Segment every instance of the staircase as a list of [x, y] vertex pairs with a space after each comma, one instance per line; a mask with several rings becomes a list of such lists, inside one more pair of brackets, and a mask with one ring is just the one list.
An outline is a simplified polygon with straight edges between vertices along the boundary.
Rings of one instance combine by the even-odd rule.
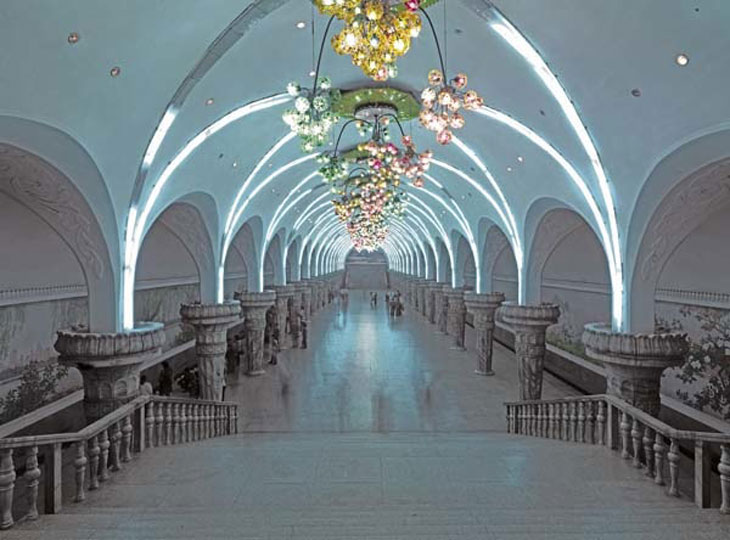
[[[666, 487], [666, 495], [677, 498], [684, 492], [690, 494], [699, 508], [710, 508], [716, 500], [721, 514], [730, 514], [730, 434], [678, 430], [617, 398], [608, 394], [541, 401], [506, 402], [508, 429], [510, 433], [606, 447], [619, 452], [622, 459], [630, 461], [635, 469], [643, 471], [646, 478], [657, 486]], [[690, 479], [680, 478], [680, 470], [689, 475]]]
[[667, 497], [644, 480], [643, 472], [611, 458], [604, 447], [495, 432], [439, 434], [415, 433], [381, 434], [247, 434], [159, 448], [139, 458], [138, 463], [117, 473], [103, 491], [91, 493], [84, 504], [69, 505], [62, 514], [18, 526], [2, 535], [9, 539], [38, 538], [45, 530], [66, 538], [192, 538], [390, 540], [411, 538], [421, 540], [547, 538], [726, 538], [730, 528], [729, 520], [716, 512], [703, 511], [681, 499]]

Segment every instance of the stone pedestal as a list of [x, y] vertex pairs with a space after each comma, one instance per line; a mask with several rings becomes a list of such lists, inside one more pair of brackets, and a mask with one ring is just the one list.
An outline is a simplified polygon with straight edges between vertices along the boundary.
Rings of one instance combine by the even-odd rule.
[[196, 339], [195, 347], [198, 364], [200, 391], [200, 399], [222, 401], [222, 397], [224, 382], [227, 345], [227, 330], [230, 325], [240, 320], [241, 306], [236, 300], [220, 304], [181, 304], [180, 314], [184, 323], [190, 324], [195, 329]]
[[159, 323], [141, 323], [138, 328], [127, 333], [85, 333], [69, 331], [58, 331], [54, 347], [59, 354], [59, 363], [78, 368], [82, 374], [84, 387], [84, 407], [88, 424], [96, 421], [136, 398], [139, 393], [139, 372], [142, 364], [159, 356], [165, 340], [163, 325]]
[[473, 292], [466, 292], [464, 298], [466, 307], [474, 316], [474, 327], [476, 332], [477, 360], [476, 374], [488, 376], [495, 375], [492, 366], [493, 337], [495, 325], [495, 312], [504, 301], [504, 294], [496, 292], [494, 293], [478, 294]]
[[427, 316], [428, 320], [431, 324], [437, 324], [438, 304], [438, 291], [442, 290], [443, 284], [434, 282], [428, 286], [426, 293]]
[[264, 348], [264, 335], [266, 320], [266, 312], [276, 299], [276, 293], [272, 291], [265, 291], [260, 293], [243, 293], [240, 297], [240, 304], [244, 320], [244, 351], [243, 360], [246, 374], [250, 376], [258, 376], [265, 373], [263, 368], [264, 362], [263, 352]]
[[427, 318], [429, 314], [428, 298], [430, 295], [430, 285], [434, 282], [430, 280], [426, 280], [420, 284], [419, 288], [419, 292], [420, 312], [422, 316]]
[[290, 304], [294, 295], [294, 292], [289, 285], [284, 286], [275, 286], [274, 290], [276, 294], [275, 305], [276, 305], [279, 331], [279, 349], [285, 349], [290, 347], [288, 335], [286, 327], [286, 321], [289, 314]]
[[545, 351], [545, 340], [547, 328], [558, 321], [560, 314], [559, 306], [552, 304], [545, 304], [530, 306], [524, 306], [510, 302], [504, 304], [500, 309], [502, 320], [513, 328], [515, 335], [515, 352], [518, 364], [519, 400], [541, 400]]
[[609, 324], [594, 323], [585, 326], [583, 336], [586, 352], [589, 357], [602, 362], [606, 370], [607, 384], [607, 392], [656, 417], [660, 410], [660, 386], [662, 373], [667, 368], [681, 365], [688, 351], [688, 343], [684, 334], [676, 333], [654, 334], [628, 334], [614, 333]]
[[302, 281], [301, 289], [302, 293], [302, 305], [304, 309], [305, 314], [309, 317], [313, 312], [312, 299], [312, 286], [311, 282], [307, 281]]
[[453, 348], [461, 350], [465, 349], [464, 343], [465, 339], [465, 323], [466, 309], [464, 299], [464, 290], [460, 288], [449, 288], [444, 290], [447, 307], [447, 333], [455, 338]]

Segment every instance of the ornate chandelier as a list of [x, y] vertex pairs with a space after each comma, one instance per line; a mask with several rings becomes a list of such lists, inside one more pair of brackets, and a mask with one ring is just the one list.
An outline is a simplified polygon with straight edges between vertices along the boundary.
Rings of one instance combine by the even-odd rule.
[[357, 66], [370, 78], [377, 81], [384, 81], [397, 75], [396, 59], [407, 53], [410, 48], [411, 39], [418, 37], [421, 30], [421, 18], [416, 12], [420, 5], [420, 0], [411, 0], [403, 4], [406, 8], [401, 10], [398, 2], [394, 3], [389, 0], [315, 0], [315, 4], [321, 12], [345, 21], [345, 27], [331, 39], [332, 48], [339, 54], [351, 56], [353, 64]]
[[283, 113], [282, 118], [292, 131], [300, 137], [302, 151], [309, 152], [324, 145], [329, 141], [332, 129], [339, 120], [339, 116], [332, 110], [332, 106], [340, 98], [340, 91], [332, 88], [331, 80], [327, 77], [322, 77], [317, 79], [313, 89], [304, 88], [292, 81], [287, 87], [287, 92], [295, 99], [293, 108], [288, 109]]

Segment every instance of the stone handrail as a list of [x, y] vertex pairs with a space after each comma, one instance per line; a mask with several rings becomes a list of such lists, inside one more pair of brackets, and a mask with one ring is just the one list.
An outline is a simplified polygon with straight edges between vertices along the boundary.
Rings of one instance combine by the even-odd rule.
[[[238, 403], [154, 396], [141, 396], [77, 432], [0, 439], [0, 529], [10, 528], [16, 522], [12, 513], [16, 475], [16, 465], [13, 458], [16, 451], [22, 451], [25, 468], [27, 512], [21, 520], [38, 520], [38, 493], [42, 481], [46, 513], [59, 513], [62, 507], [62, 451], [64, 446], [73, 446], [74, 457], [74, 503], [85, 500], [87, 490], [95, 490], [111, 477], [109, 473], [119, 471], [124, 463], [132, 462], [132, 453], [140, 453], [149, 447], [178, 444], [237, 433]], [[42, 477], [38, 459], [39, 448], [45, 451], [45, 473]]]
[[712, 464], [709, 445], [720, 445], [720, 461], [717, 468], [720, 476], [721, 499], [720, 513], [730, 514], [730, 433], [692, 431], [675, 429], [660, 420], [614, 396], [606, 395], [595, 395], [545, 400], [506, 402], [508, 431], [512, 433], [606, 446], [620, 451], [623, 459], [631, 460], [636, 468], [643, 468], [647, 477], [660, 486], [669, 483], [668, 494], [679, 498], [680, 442], [691, 442], [694, 447], [694, 496], [697, 507], [706, 508], [711, 507], [711, 482]]

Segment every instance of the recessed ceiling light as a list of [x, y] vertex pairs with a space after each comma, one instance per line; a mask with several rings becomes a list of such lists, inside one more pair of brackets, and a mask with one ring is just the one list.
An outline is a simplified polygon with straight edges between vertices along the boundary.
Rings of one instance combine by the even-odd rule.
[[117, 77], [119, 76], [121, 72], [121, 68], [117, 66], [114, 66], [110, 71], [110, 75], [113, 77]]
[[314, 77], [316, 74], [317, 73], [313, 70], [309, 72], [309, 76], [312, 77]]
[[69, 44], [76, 44], [79, 40], [80, 38], [78, 33], [74, 32], [73, 32], [68, 35], [68, 36], [67, 40]]
[[234, 161], [232, 165], [234, 167], [232, 168], [237, 168], [238, 166], [238, 165], [237, 161]]
[[214, 102], [214, 98], [210, 97], [205, 101], [205, 105], [208, 106], [212, 105]]
[[507, 167], [507, 172], [512, 172], [512, 167]]
[[676, 64], [682, 67], [686, 66], [689, 62], [689, 58], [686, 54], [682, 53], [681, 53], [676, 56], [675, 60]]
[[640, 97], [641, 95], [641, 90], [637, 88], [631, 90], [631, 95], [634, 97]]
[[517, 159], [519, 163], [520, 161], [520, 163], [524, 162], [524, 158], [522, 156], [518, 156]]
[[300, 21], [296, 23], [296, 28], [300, 29], [304, 29], [306, 27], [306, 23], [304, 21]]

